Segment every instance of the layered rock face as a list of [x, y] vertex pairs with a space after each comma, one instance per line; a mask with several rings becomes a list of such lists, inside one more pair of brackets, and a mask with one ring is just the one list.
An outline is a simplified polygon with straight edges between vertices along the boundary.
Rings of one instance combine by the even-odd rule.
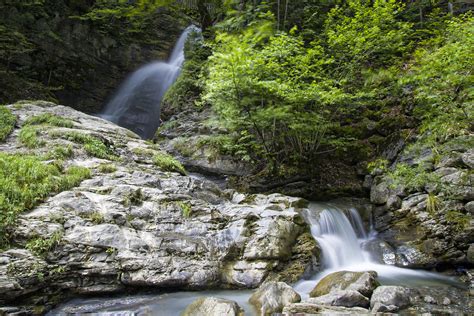
[[[96, 294], [145, 287], [157, 289], [195, 289], [215, 287], [240, 288], [256, 287], [269, 277], [284, 280], [299, 278], [317, 254], [315, 242], [307, 240], [307, 228], [299, 212], [307, 204], [304, 200], [276, 194], [268, 195], [244, 195], [231, 190], [222, 190], [212, 182], [174, 172], [164, 171], [165, 167], [152, 163], [161, 150], [155, 145], [141, 140], [131, 132], [99, 118], [93, 117], [66, 107], [44, 102], [23, 102], [8, 107], [18, 119], [16, 129], [0, 147], [1, 152], [44, 155], [56, 146], [72, 147], [73, 155], [60, 162], [67, 166], [75, 165], [90, 168], [93, 176], [74, 189], [52, 196], [32, 210], [21, 214], [11, 232], [11, 248], [0, 253], [0, 305], [12, 304], [43, 305], [53, 304], [66, 293]], [[70, 128], [42, 125], [37, 127], [37, 135], [44, 145], [34, 149], [27, 149], [19, 143], [18, 134], [26, 119], [46, 113], [71, 119], [74, 125]], [[105, 143], [112, 156], [106, 159], [94, 157], [70, 136], [79, 133], [95, 137]], [[54, 239], [54, 243], [40, 253], [34, 243], [45, 244]], [[43, 163], [59, 163], [49, 159]]]
[[[381, 238], [390, 243], [382, 245], [380, 252], [385, 253], [386, 263], [402, 266], [427, 268], [446, 265], [474, 265], [472, 253], [474, 246], [474, 178], [472, 173], [474, 152], [471, 146], [474, 139], [473, 135], [465, 135], [439, 146], [438, 153], [428, 147], [417, 151], [408, 149], [401, 153], [390, 168], [412, 168], [418, 172], [414, 175], [404, 175], [406, 183], [397, 183], [386, 171], [376, 170], [368, 177], [366, 182], [372, 182], [370, 194], [371, 202], [375, 205], [374, 210], [375, 227], [380, 233]], [[423, 177], [427, 179], [420, 184], [409, 183]]]

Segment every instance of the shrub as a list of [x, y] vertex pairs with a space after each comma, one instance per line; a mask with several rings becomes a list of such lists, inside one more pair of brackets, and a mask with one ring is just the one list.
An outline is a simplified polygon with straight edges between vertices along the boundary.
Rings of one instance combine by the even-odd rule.
[[63, 159], [72, 157], [74, 153], [71, 145], [57, 145], [49, 152], [48, 153], [45, 158], [48, 159]]
[[187, 173], [182, 164], [173, 157], [165, 153], [161, 152], [156, 154], [155, 154], [153, 158], [153, 163], [157, 166], [164, 171], [177, 172], [183, 175]]
[[0, 142], [5, 140], [8, 135], [13, 131], [15, 123], [16, 123], [16, 117], [12, 114], [10, 110], [3, 106], [0, 106]]
[[97, 158], [113, 160], [117, 159], [117, 156], [113, 150], [105, 144], [102, 140], [97, 137], [90, 135], [82, 133], [76, 132], [68, 132], [60, 136], [72, 141], [84, 145], [84, 148], [87, 153]]

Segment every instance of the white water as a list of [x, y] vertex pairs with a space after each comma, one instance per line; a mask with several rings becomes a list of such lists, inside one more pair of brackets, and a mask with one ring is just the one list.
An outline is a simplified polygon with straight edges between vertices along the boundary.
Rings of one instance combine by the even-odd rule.
[[194, 31], [200, 31], [196, 26], [190, 26], [184, 30], [176, 44], [168, 61], [160, 61], [151, 63], [142, 67], [129, 76], [120, 87], [113, 98], [106, 106], [102, 114], [98, 115], [103, 118], [134, 131], [143, 138], [152, 138], [160, 123], [160, 106], [163, 96], [179, 75], [184, 59], [184, 45], [189, 34]]
[[395, 266], [382, 264], [373, 259], [372, 254], [363, 249], [363, 245], [376, 237], [377, 233], [373, 230], [367, 233], [359, 214], [354, 208], [340, 208], [334, 205], [322, 203], [312, 203], [304, 215], [311, 228], [311, 233], [320, 246], [322, 255], [322, 271], [313, 276], [310, 280], [303, 280], [294, 285], [297, 291], [306, 296], [323, 277], [333, 272], [344, 270], [351, 271], [365, 271], [372, 270], [377, 272], [379, 281], [384, 284], [391, 284], [408, 286], [413, 285], [449, 283], [456, 284], [452, 279], [438, 274], [425, 271], [400, 268]]

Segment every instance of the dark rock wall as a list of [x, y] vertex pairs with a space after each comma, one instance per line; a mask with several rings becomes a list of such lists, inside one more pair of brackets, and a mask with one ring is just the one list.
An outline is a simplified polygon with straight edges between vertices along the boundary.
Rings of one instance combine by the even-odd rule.
[[129, 73], [141, 65], [157, 59], [166, 59], [181, 31], [189, 23], [180, 13], [166, 8], [161, 8], [136, 18], [133, 25], [127, 20], [115, 21], [110, 18], [94, 20], [83, 18], [93, 7], [93, 2], [81, 2], [81, 6], [74, 1], [64, 1], [48, 0], [41, 4], [31, 4], [27, 1], [23, 2], [6, 1], [0, 4], [0, 48], [4, 51], [0, 55], [0, 83], [2, 87], [0, 94], [0, 103], [7, 103], [22, 99], [56, 99], [63, 103], [85, 112], [91, 113], [98, 112], [120, 83]]

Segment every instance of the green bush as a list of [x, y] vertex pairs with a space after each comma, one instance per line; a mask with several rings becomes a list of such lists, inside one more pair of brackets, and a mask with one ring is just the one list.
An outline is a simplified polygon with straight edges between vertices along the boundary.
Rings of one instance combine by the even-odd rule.
[[4, 245], [8, 243], [9, 237], [8, 231], [15, 223], [18, 214], [27, 210], [31, 209], [46, 199], [50, 195], [66, 190], [78, 185], [84, 179], [88, 178], [92, 175], [89, 170], [85, 168], [72, 166], [63, 172], [56, 164], [45, 164], [39, 157], [20, 155], [12, 155], [0, 153], [0, 245]]
[[0, 142], [4, 141], [9, 134], [13, 131], [15, 123], [16, 123], [16, 117], [12, 114], [10, 110], [3, 106], [0, 106]]
[[49, 152], [48, 153], [45, 158], [48, 159], [63, 159], [72, 157], [74, 153], [73, 151], [73, 147], [70, 145], [57, 145]]
[[162, 170], [164, 171], [177, 172], [183, 175], [187, 173], [182, 164], [173, 157], [165, 153], [161, 152], [156, 154], [155, 154], [153, 158], [153, 163], [157, 166]]
[[48, 252], [52, 251], [55, 247], [59, 245], [61, 241], [63, 236], [63, 232], [62, 231], [58, 231], [52, 234], [52, 236], [48, 238], [37, 237], [27, 242], [26, 247], [29, 250], [35, 254], [39, 256], [43, 256]]

